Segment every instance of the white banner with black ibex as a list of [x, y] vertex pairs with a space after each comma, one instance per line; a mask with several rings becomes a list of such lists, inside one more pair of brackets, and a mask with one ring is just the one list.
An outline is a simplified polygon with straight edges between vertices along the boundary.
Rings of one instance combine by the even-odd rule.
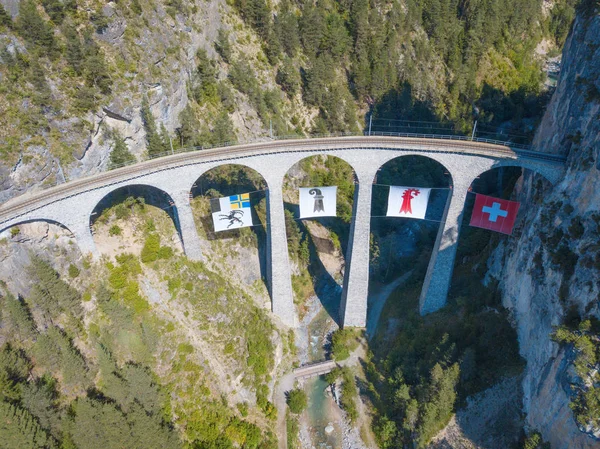
[[245, 227], [253, 226], [250, 200], [249, 193], [242, 194], [210, 200], [211, 205], [211, 209], [215, 232]]
[[336, 216], [336, 206], [337, 186], [330, 186], [328, 187], [322, 187], [300, 188], [300, 218]]

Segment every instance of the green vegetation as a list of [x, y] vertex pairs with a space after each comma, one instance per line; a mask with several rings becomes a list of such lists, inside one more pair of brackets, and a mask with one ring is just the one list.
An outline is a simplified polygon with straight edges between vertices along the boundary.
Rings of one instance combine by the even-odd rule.
[[346, 329], [339, 329], [333, 332], [331, 336], [331, 351], [334, 360], [339, 361], [347, 359], [352, 351], [353, 351], [358, 347], [359, 343], [358, 339], [360, 336], [359, 332], [353, 329], [348, 328]]
[[337, 367], [326, 375], [325, 379], [330, 384], [334, 384], [339, 380], [341, 383], [341, 393], [340, 402], [341, 406], [346, 413], [351, 422], [355, 422], [358, 417], [358, 409], [356, 403], [357, 400], [359, 400], [356, 386], [355, 375], [350, 367], [343, 367], [341, 368]]
[[296, 388], [292, 390], [287, 393], [287, 403], [289, 408], [292, 413], [296, 414], [300, 414], [306, 409], [308, 402], [307, 396], [304, 390]]
[[[524, 364], [519, 354], [516, 334], [508, 320], [508, 312], [502, 307], [497, 287], [492, 283], [487, 288], [480, 284], [486, 270], [486, 262], [499, 237], [474, 228], [463, 227], [448, 306], [423, 318], [418, 314], [418, 301], [428, 260], [419, 259], [409, 279], [390, 296], [382, 313], [387, 319], [379, 323], [378, 332], [370, 342], [372, 356], [364, 368], [369, 382], [366, 388], [377, 412], [374, 422], [374, 430], [381, 448], [397, 448], [414, 441], [418, 447], [425, 447], [433, 436], [447, 424], [454, 411], [471, 395], [493, 385], [505, 376], [514, 376], [522, 371]], [[393, 327], [389, 327], [389, 319], [393, 319]]]
[[132, 153], [129, 150], [125, 141], [119, 132], [113, 131], [110, 133], [113, 140], [113, 147], [110, 154], [109, 159], [109, 169], [113, 169], [134, 163], [136, 160]]
[[594, 428], [600, 427], [600, 380], [599, 370], [600, 366], [600, 322], [595, 319], [588, 319], [577, 323], [569, 323], [570, 326], [561, 326], [556, 329], [552, 336], [554, 340], [563, 345], [568, 345], [573, 348], [575, 355], [574, 366], [576, 372], [581, 382], [573, 386], [575, 394], [570, 405], [573, 410], [577, 423], [583, 427], [590, 425]]
[[540, 432], [534, 431], [525, 439], [519, 449], [551, 449], [550, 443], [544, 442], [542, 438]]

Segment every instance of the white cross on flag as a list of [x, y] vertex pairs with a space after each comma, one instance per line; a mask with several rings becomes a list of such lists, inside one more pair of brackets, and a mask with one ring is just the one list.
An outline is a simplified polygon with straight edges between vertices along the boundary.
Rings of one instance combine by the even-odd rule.
[[476, 194], [476, 198], [470, 222], [470, 226], [483, 228], [506, 234], [511, 235], [520, 205], [520, 203], [478, 194]]
[[390, 186], [388, 201], [388, 207], [386, 216], [411, 218], [418, 219], [424, 219], [426, 212], [431, 189], [429, 188], [424, 188], [397, 186]]
[[299, 196], [300, 218], [336, 216], [336, 206], [337, 186], [330, 186], [326, 187], [321, 187], [299, 188]]

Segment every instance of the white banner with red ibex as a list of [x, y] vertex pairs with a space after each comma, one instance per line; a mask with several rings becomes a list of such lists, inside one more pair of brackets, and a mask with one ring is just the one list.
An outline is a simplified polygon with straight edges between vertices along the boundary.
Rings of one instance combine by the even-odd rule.
[[398, 186], [390, 186], [388, 202], [387, 216], [412, 218], [419, 219], [424, 219], [428, 205], [428, 201], [431, 189], [427, 188], [408, 187]]
[[329, 186], [327, 187], [320, 187], [300, 188], [300, 197], [299, 201], [300, 211], [300, 218], [323, 217], [336, 216], [336, 204], [337, 186]]
[[211, 209], [215, 232], [251, 226], [253, 226], [251, 205], [249, 193], [245, 193], [216, 199], [211, 199]]

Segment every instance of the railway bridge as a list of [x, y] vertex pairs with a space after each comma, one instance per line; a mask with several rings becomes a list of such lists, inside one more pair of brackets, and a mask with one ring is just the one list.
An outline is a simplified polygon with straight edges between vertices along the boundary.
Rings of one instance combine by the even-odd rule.
[[354, 170], [358, 183], [355, 193], [353, 214], [347, 251], [340, 320], [346, 326], [366, 326], [369, 271], [369, 249], [372, 188], [377, 171], [386, 163], [396, 158], [411, 155], [425, 156], [441, 164], [452, 177], [452, 189], [447, 201], [420, 298], [420, 312], [424, 314], [437, 310], [445, 304], [452, 274], [462, 213], [469, 186], [481, 174], [495, 167], [517, 166], [532, 170], [553, 183], [560, 181], [564, 168], [564, 161], [560, 157], [525, 150], [506, 144], [459, 140], [455, 138], [378, 136], [339, 137], [270, 141], [174, 154], [76, 180], [39, 192], [15, 198], [0, 206], [0, 232], [19, 224], [35, 221], [53, 222], [67, 228], [74, 236], [82, 252], [99, 256], [90, 228], [90, 216], [102, 199], [117, 189], [128, 186], [153, 187], [167, 194], [173, 206], [172, 215], [187, 257], [198, 260], [203, 258], [190, 203], [190, 193], [199, 176], [213, 168], [227, 164], [243, 165], [257, 171], [264, 179], [267, 185], [267, 275], [273, 311], [286, 325], [296, 325], [286, 234], [282, 191], [284, 176], [293, 165], [307, 157], [317, 155], [331, 155], [346, 161]]

